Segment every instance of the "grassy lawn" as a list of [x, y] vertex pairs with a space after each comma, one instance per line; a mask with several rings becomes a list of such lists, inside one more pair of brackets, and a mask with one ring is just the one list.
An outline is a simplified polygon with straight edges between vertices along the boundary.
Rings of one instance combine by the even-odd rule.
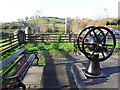
[[26, 45], [25, 46], [26, 50], [29, 51], [35, 51], [33, 50], [40, 51], [57, 51], [55, 50], [64, 51], [69, 51], [67, 52], [75, 50], [74, 49], [73, 43], [36, 43], [32, 44], [34, 43], [30, 43]]
[[[45, 60], [49, 58], [61, 58], [62, 57], [63, 58], [67, 56], [68, 55], [74, 56], [73, 55], [74, 48], [73, 43], [36, 43], [32, 44], [34, 43], [30, 43], [26, 45], [25, 46], [26, 50], [29, 51], [38, 51], [39, 53], [39, 55], [38, 55], [40, 59], [40, 60], [39, 64], [44, 65], [45, 64]], [[34, 63], [36, 63], [35, 61]]]
[[[43, 66], [44, 64], [45, 66], [45, 60], [49, 58], [49, 59], [52, 58], [59, 58], [63, 57], [63, 58], [67, 56], [73, 55], [73, 49], [74, 51], [73, 43], [58, 43], [60, 44], [56, 43], [30, 43], [26, 45], [22, 45], [15, 49], [9, 52], [8, 52], [0, 58], [1, 59], [0, 61], [2, 61], [6, 58], [7, 58], [13, 54], [13, 53], [17, 52], [20, 48], [20, 47], [24, 47], [26, 50], [27, 51], [38, 51], [39, 55], [38, 53], [38, 56], [40, 60], [39, 59], [39, 64]], [[3, 69], [5, 70], [0, 70], [0, 74], [6, 70], [10, 65], [8, 65]], [[15, 71], [17, 67], [13, 69], [12, 72], [9, 73], [9, 75], [13, 75], [11, 74]], [[37, 64], [36, 63], [36, 60], [34, 60], [33, 65]]]
[[[38, 51], [39, 52], [39, 56], [42, 57], [40, 53], [48, 51], [46, 52], [55, 52], [51, 54], [53, 55], [51, 56], [56, 57], [61, 57], [61, 54], [58, 53], [61, 51], [67, 52], [72, 54], [70, 55], [73, 55], [74, 47], [73, 43], [27, 43], [29, 44], [19, 46], [19, 47], [15, 49], [10, 51], [11, 52], [8, 52], [4, 55], [0, 57], [0, 62], [4, 60], [4, 59], [9, 57], [11, 55], [16, 52], [22, 47], [23, 47], [27, 50], [25, 51]], [[117, 52], [114, 52], [113, 56], [114, 55], [118, 55], [119, 54], [120, 55], [119, 51], [120, 53], [120, 42], [117, 42], [116, 47]]]
[[[10, 51], [11, 52], [8, 52], [4, 55], [0, 57], [0, 62], [4, 60], [4, 59], [9, 57], [10, 56], [14, 53], [18, 51], [21, 47], [23, 47], [27, 50], [25, 51], [38, 51], [39, 55], [38, 53], [38, 56], [40, 60], [39, 59], [39, 64], [43, 66], [45, 65], [45, 61], [46, 59], [57, 58], [62, 58], [60, 57], [64, 58], [67, 58], [72, 59], [74, 50], [74, 46], [73, 43], [27, 43], [29, 44], [19, 46], [19, 47], [15, 49]], [[117, 42], [116, 48], [117, 50], [117, 52], [115, 52], [112, 54], [116, 56], [120, 55], [120, 42]], [[36, 59], [33, 63], [34, 66], [36, 63]], [[3, 73], [1, 72], [5, 70], [1, 70], [0, 73]], [[15, 70], [14, 68], [13, 72]], [[7, 69], [6, 67], [5, 69]]]
[[[25, 46], [25, 47], [27, 51], [34, 51], [34, 50], [39, 52], [39, 57], [41, 61], [41, 62], [39, 63], [44, 64], [45, 59], [48, 58], [52, 58], [50, 57], [55, 58], [59, 58], [63, 57], [63, 58], [67, 56], [68, 55], [73, 56], [74, 48], [74, 47], [73, 43], [36, 43], [32, 44], [34, 43], [30, 43]], [[115, 56], [116, 56], [120, 55], [120, 42], [117, 42], [116, 47], [116, 51], [112, 54]], [[49, 52], [49, 56], [48, 54]]]

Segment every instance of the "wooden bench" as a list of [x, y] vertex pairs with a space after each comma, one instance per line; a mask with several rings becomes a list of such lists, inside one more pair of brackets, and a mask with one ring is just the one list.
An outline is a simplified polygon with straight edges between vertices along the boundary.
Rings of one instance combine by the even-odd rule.
[[0, 75], [0, 79], [2, 83], [2, 85], [0, 87], [1, 88], [4, 90], [9, 89], [22, 87], [23, 90], [26, 90], [26, 86], [25, 85], [22, 81], [25, 75], [35, 59], [37, 59], [37, 66], [38, 64], [39, 58], [37, 57], [38, 53], [38, 52], [35, 51], [31, 52], [25, 52], [25, 49], [21, 48], [23, 49], [21, 49], [17, 52], [10, 56], [10, 57], [6, 59], [1, 63], [0, 64], [0, 70], [2, 70], [2, 74]]

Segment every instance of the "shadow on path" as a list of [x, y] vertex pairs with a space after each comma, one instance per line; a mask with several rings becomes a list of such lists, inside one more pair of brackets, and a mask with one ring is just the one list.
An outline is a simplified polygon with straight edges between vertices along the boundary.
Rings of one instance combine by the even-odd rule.
[[[45, 51], [41, 54], [45, 57], [46, 60], [45, 61], [44, 71], [43, 69], [42, 83], [41, 87], [44, 88], [49, 88], [47, 89], [52, 88], [67, 89], [76, 88], [76, 85], [73, 78], [71, 71], [71, 67], [72, 63], [70, 62], [69, 61], [68, 57], [66, 58], [60, 57], [62, 58], [53, 58], [51, 54], [53, 52]], [[63, 54], [67, 53], [64, 51], [61, 52], [60, 50], [60, 52]], [[70, 56], [69, 58], [71, 58]], [[66, 53], [63, 53], [64, 52]]]
[[77, 88], [74, 80], [73, 75], [71, 71], [71, 66], [76, 62], [76, 58], [75, 58], [68, 53], [70, 52], [64, 51], [57, 51], [60, 53], [64, 55], [66, 59], [66, 63], [64, 64], [66, 68], [67, 75], [69, 83], [72, 88]]
[[42, 52], [42, 54], [45, 58], [45, 64], [43, 72], [42, 80], [42, 84], [41, 87], [44, 88], [59, 88], [59, 82], [57, 78], [56, 79], [57, 76], [55, 67], [54, 62], [52, 56], [51, 56], [49, 51], [44, 51], [46, 52]]

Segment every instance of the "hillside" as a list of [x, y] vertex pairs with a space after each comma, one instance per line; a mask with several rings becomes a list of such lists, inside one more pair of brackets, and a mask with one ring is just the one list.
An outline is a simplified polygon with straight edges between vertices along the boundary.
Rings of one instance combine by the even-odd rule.
[[34, 29], [37, 29], [39, 26], [42, 31], [43, 32], [47, 32], [45, 33], [49, 32], [47, 33], [56, 32], [64, 32], [65, 30], [65, 19], [64, 18], [50, 17], [43, 17], [35, 19], [34, 19], [27, 22], [28, 24], [33, 26]]
[[[39, 33], [37, 32], [44, 33], [65, 33], [65, 18], [51, 17], [38, 17], [40, 18], [36, 18], [26, 21], [13, 22], [9, 23], [0, 23], [0, 28], [5, 32], [9, 33], [13, 33], [18, 25], [22, 30], [21, 26], [22, 27], [24, 23], [25, 25], [25, 23], [33, 28], [34, 35], [35, 34]], [[111, 25], [112, 27], [113, 28], [119, 30], [120, 30], [120, 19], [114, 18], [103, 19], [94, 20], [87, 18], [79, 19], [81, 18], [74, 18], [73, 20], [73, 18], [69, 20], [70, 25], [69, 27], [70, 33], [79, 33], [79, 31], [85, 28], [87, 27], [85, 26], [100, 26]]]

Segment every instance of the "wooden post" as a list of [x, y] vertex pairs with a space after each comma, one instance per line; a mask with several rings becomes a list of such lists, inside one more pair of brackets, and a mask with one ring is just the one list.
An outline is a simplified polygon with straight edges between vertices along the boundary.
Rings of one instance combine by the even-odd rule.
[[41, 37], [42, 40], [40, 41], [44, 42], [44, 34], [40, 34], [42, 35], [42, 39]]
[[72, 35], [70, 33], [69, 35], [69, 42], [71, 42], [71, 39]]
[[32, 28], [28, 26], [27, 28], [26, 26], [25, 33], [26, 37], [25, 38], [26, 42], [31, 42], [32, 41], [31, 36], [32, 32]]
[[11, 47], [12, 47], [11, 35], [9, 35], [9, 39]]
[[71, 22], [70, 24], [70, 18], [68, 16], [65, 20], [65, 31], [66, 35], [68, 33], [70, 33], [70, 26]]

